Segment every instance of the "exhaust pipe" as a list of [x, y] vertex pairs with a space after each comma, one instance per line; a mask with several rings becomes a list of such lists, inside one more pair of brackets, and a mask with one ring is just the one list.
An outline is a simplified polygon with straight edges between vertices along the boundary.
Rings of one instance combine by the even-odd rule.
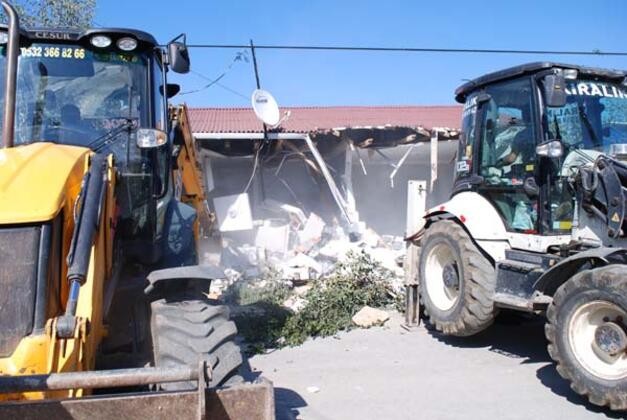
[[6, 68], [5, 87], [5, 102], [3, 120], [3, 131], [2, 135], [4, 148], [9, 148], [13, 146], [14, 140], [14, 129], [15, 113], [16, 91], [17, 64], [19, 49], [19, 18], [17, 13], [13, 6], [5, 0], [1, 0], [1, 4], [8, 18], [7, 64]]

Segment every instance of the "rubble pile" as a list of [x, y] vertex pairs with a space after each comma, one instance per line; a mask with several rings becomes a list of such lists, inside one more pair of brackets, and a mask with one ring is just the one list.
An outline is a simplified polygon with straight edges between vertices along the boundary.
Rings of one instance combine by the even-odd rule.
[[[252, 221], [252, 230], [246, 234], [223, 232], [220, 237], [221, 245], [220, 265], [225, 268], [226, 279], [213, 281], [211, 293], [212, 297], [219, 297], [228, 287], [241, 280], [251, 282], [261, 288], [266, 287], [263, 273], [270, 269], [276, 271], [281, 279], [291, 282], [292, 287], [304, 286], [309, 282], [321, 279], [333, 272], [337, 263], [343, 260], [350, 251], [357, 253], [363, 250], [390, 272], [388, 288], [395, 295], [401, 292], [403, 281], [402, 259], [404, 255], [404, 244], [402, 236], [380, 235], [360, 222], [348, 233], [335, 218], [328, 224], [314, 212], [307, 214], [298, 207], [268, 199], [264, 204], [268, 213], [274, 217]], [[295, 297], [284, 305], [295, 310], [302, 306], [302, 299]]]

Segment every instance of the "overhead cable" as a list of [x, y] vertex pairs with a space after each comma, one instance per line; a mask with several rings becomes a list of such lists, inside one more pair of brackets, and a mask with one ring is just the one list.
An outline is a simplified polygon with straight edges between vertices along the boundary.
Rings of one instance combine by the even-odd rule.
[[[603, 51], [596, 49], [588, 51], [584, 50], [535, 50], [513, 49], [448, 48], [431, 48], [409, 47], [379, 47], [365, 46], [317, 45], [259, 45], [255, 44], [255, 49], [278, 50], [298, 50], [321, 51], [344, 51], [367, 52], [399, 52], [422, 53], [441, 53], [496, 54], [519, 54], [554, 55], [584, 55], [607, 56], [627, 56], [627, 52], [619, 51]], [[250, 48], [250, 45], [236, 44], [189, 44], [188, 48], [227, 49], [243, 49]]]

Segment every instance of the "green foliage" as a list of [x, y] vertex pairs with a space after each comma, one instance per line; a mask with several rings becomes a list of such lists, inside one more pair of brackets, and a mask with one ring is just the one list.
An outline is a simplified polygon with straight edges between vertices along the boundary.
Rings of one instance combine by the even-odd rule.
[[274, 348], [279, 347], [283, 344], [282, 335], [283, 328], [287, 320], [294, 314], [285, 308], [276, 304], [261, 301], [254, 304], [249, 305], [232, 314], [232, 318], [236, 324], [240, 335], [244, 338], [247, 344], [247, 348], [246, 352], [250, 355], [260, 353], [269, 348]]
[[228, 303], [238, 305], [237, 310], [232, 313], [232, 317], [238, 328], [239, 333], [246, 341], [248, 345], [248, 354], [260, 353], [267, 348], [277, 347], [280, 341], [282, 328], [292, 313], [281, 305], [290, 296], [290, 287], [283, 281], [280, 271], [271, 268], [263, 273], [262, 277], [253, 282], [244, 280], [237, 281], [224, 292], [223, 299]]
[[363, 252], [356, 254], [352, 253], [348, 255], [346, 262], [338, 264], [333, 274], [327, 280], [316, 282], [304, 297], [307, 302], [306, 306], [287, 320], [282, 331], [285, 345], [298, 345], [304, 342], [308, 337], [335, 335], [338, 331], [350, 329], [352, 325], [351, 317], [364, 306], [383, 307], [394, 303], [385, 286], [386, 279], [392, 274], [376, 262], [367, 253]]
[[275, 305], [280, 305], [290, 296], [290, 288], [283, 280], [281, 274], [278, 270], [272, 268], [265, 271], [260, 278], [253, 282], [245, 280], [241, 280], [233, 284], [224, 292], [223, 299], [227, 302], [239, 305], [248, 305], [262, 302]]
[[309, 337], [328, 336], [352, 328], [352, 316], [364, 306], [379, 307], [394, 307], [396, 303], [386, 286], [387, 281], [392, 274], [375, 261], [364, 251], [356, 254], [351, 252], [344, 263], [339, 263], [332, 274], [327, 278], [316, 281], [311, 288], [302, 296], [306, 303], [300, 311], [294, 313], [281, 306], [292, 292], [281, 279], [281, 273], [275, 270], [267, 271], [261, 279], [254, 282], [237, 282], [226, 291], [223, 298], [228, 302], [240, 305], [232, 314], [241, 335], [249, 345], [248, 352], [252, 354], [272, 348], [288, 345], [293, 346], [301, 344]]
[[[96, 0], [14, 0], [13, 4], [18, 12], [22, 26], [28, 28], [44, 27], [49, 28], [64, 28], [85, 29], [91, 27], [95, 16]], [[0, 16], [2, 23], [6, 22], [6, 17], [4, 11]]]

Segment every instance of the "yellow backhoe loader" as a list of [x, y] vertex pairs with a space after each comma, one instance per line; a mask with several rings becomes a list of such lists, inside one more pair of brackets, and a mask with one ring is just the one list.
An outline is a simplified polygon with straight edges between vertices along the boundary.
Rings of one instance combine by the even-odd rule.
[[185, 106], [169, 107], [168, 100], [180, 90], [177, 85], [167, 83], [167, 72], [187, 73], [190, 63], [184, 35], [161, 47], [151, 35], [137, 30], [96, 28], [80, 32], [68, 30], [23, 30], [13, 6], [3, 0], [2, 5], [9, 19], [7, 26], [0, 26], [0, 74], [4, 75], [2, 142], [0, 153], [0, 318], [0, 418], [273, 418], [273, 390], [270, 382], [245, 383], [239, 373], [244, 358], [234, 340], [237, 330], [226, 309], [205, 297], [211, 280], [223, 275], [219, 268], [197, 265], [196, 245], [201, 226], [211, 223]]

